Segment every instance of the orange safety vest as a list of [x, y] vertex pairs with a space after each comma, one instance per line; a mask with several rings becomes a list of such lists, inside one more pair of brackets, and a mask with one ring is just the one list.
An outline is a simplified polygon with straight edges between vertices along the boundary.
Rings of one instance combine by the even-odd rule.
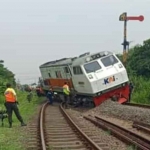
[[12, 91], [6, 91], [5, 94], [5, 98], [6, 102], [15, 102], [16, 100], [14, 94], [13, 95]]

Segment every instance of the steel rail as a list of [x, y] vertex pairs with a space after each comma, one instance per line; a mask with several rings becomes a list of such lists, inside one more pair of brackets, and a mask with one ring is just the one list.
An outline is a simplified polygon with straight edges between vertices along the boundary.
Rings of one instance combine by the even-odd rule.
[[46, 144], [44, 136], [43, 124], [44, 118], [44, 111], [46, 107], [48, 104], [48, 102], [44, 104], [43, 105], [40, 112], [40, 122], [39, 120], [40, 124], [40, 138], [42, 150], [46, 150]]
[[143, 130], [144, 131], [149, 134], [150, 134], [150, 124], [147, 124], [142, 122], [134, 121], [132, 127]]
[[[93, 117], [91, 116], [84, 116], [84, 118], [85, 118], [98, 126], [106, 130], [109, 130], [111, 133], [112, 134], [116, 136], [120, 139], [129, 143], [131, 143], [135, 145], [139, 148], [143, 150], [150, 150], [150, 142], [147, 138], [146, 140], [145, 138], [140, 136], [135, 133], [128, 130], [122, 127], [108, 121], [103, 119], [98, 116]], [[94, 120], [97, 119], [99, 120]]]
[[89, 143], [94, 149], [95, 150], [103, 150], [94, 142], [81, 130], [70, 117], [63, 108], [62, 104], [61, 106], [60, 104], [60, 108], [63, 113], [65, 117], [76, 129], [84, 138], [85, 140], [89, 142]]
[[146, 108], [150, 109], [150, 105], [143, 104], [135, 103], [125, 103], [122, 105], [132, 106], [144, 108]]

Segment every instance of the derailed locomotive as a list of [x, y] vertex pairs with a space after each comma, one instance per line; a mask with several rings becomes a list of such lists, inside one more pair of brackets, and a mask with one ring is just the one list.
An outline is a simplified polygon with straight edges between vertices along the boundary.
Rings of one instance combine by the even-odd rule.
[[104, 101], [109, 98], [111, 98], [121, 103], [127, 102], [129, 97], [129, 86], [128, 82], [129, 82], [128, 76], [125, 68], [121, 62], [114, 53], [107, 51], [102, 51], [104, 52], [100, 52], [93, 54], [87, 53], [83, 54], [78, 57], [70, 58], [64, 58], [59, 60], [47, 62], [48, 63], [43, 64], [39, 67], [43, 80], [43, 88], [46, 92], [51, 86], [55, 92], [61, 93], [64, 82], [68, 82], [69, 88], [70, 86], [71, 91], [77, 98], [78, 99], [85, 101], [93, 102], [95, 106], [99, 105]]

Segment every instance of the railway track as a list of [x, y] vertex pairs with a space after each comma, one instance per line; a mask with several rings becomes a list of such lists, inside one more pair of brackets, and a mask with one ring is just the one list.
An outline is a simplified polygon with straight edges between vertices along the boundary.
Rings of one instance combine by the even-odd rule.
[[61, 150], [59, 149], [70, 150], [108, 150], [105, 145], [101, 145], [101, 146], [98, 145], [81, 130], [73, 121], [68, 115], [65, 111], [62, 106], [55, 105], [51, 106], [47, 103], [42, 106], [42, 107], [40, 115], [40, 126], [39, 124], [40, 132], [40, 144], [41, 142], [39, 149], [42, 150]]
[[150, 109], [150, 105], [143, 104], [133, 103], [125, 103], [122, 105], [132, 106], [144, 108], [146, 108]]
[[[110, 149], [107, 144], [98, 139], [94, 130], [87, 128], [86, 124], [80, 126], [79, 122], [74, 118], [71, 119], [67, 114], [63, 107], [56, 104], [52, 106], [47, 103], [45, 103], [42, 107], [40, 113], [40, 118], [38, 114], [37, 116], [39, 124], [35, 124], [37, 123], [32, 124], [30, 128], [31, 130], [30, 132], [32, 136], [30, 143], [27, 150], [61, 150], [59, 149], [66, 150], [89, 150], [87, 149], [94, 150], [108, 150]], [[121, 131], [121, 129], [116, 129], [117, 128], [114, 124], [109, 126], [107, 121], [105, 122], [101, 120], [97, 118], [93, 118], [89, 117], [95, 121], [91, 121], [96, 125], [101, 126], [101, 128], [107, 129], [112, 134], [118, 137], [128, 144], [134, 145], [140, 149], [145, 150], [149, 150], [150, 148], [150, 141], [146, 139], [136, 135], [127, 131]], [[142, 124], [135, 122], [134, 121], [133, 126], [133, 127], [138, 129], [138, 130], [147, 132], [148, 133], [146, 130], [147, 128], [149, 131], [149, 126], [146, 126]], [[115, 129], [113, 128], [111, 126], [115, 126]]]
[[144, 132], [149, 134], [150, 136], [150, 125], [145, 123], [141, 122], [134, 121], [132, 126], [134, 127], [132, 128], [137, 128], [139, 130], [145, 131]]
[[[84, 116], [84, 118], [85, 118], [96, 125], [105, 130], [109, 130], [111, 134], [115, 136], [125, 142], [129, 144], [133, 144], [136, 148], [143, 150], [150, 150], [150, 139], [148, 139], [144, 137], [137, 134], [136, 133], [124, 128], [123, 127], [113, 123], [98, 116]], [[147, 125], [145, 125], [135, 122], [133, 123], [134, 127], [138, 127], [137, 126], [141, 129], [144, 125], [145, 128], [149, 128], [149, 126]]]

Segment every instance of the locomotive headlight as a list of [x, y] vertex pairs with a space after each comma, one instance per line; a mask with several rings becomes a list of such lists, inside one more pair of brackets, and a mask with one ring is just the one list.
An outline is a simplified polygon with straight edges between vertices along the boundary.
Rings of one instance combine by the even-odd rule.
[[98, 96], [102, 95], [101, 94], [101, 92], [97, 93]]
[[87, 63], [88, 62], [91, 60], [91, 59], [92, 58], [88, 57], [85, 59]]
[[106, 51], [105, 50], [104, 55], [108, 55], [108, 52]]
[[90, 75], [88, 75], [89, 79], [93, 79], [93, 77], [90, 73]]
[[118, 68], [122, 68], [123, 67], [122, 64], [117, 65], [120, 67]]
[[126, 84], [124, 83], [122, 84], [123, 88]]

